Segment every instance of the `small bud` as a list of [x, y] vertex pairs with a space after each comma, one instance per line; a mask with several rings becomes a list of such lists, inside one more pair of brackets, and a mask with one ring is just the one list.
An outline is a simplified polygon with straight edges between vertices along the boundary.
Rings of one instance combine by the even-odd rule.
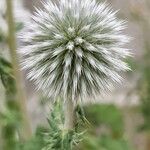
[[75, 31], [75, 29], [70, 27], [69, 26], [68, 30], [70, 33], [74, 33]]
[[67, 45], [67, 49], [69, 50], [73, 50], [74, 48], [74, 42], [69, 42]]
[[76, 44], [79, 45], [83, 43], [84, 41], [81, 37], [77, 37], [75, 40]]

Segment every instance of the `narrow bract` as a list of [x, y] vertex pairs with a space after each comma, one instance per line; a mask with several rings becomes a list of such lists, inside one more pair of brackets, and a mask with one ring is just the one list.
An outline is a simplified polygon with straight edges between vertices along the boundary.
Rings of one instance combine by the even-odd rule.
[[105, 90], [109, 90], [109, 87], [115, 82], [119, 83], [122, 79], [120, 75], [120, 71], [125, 71], [129, 69], [128, 65], [125, 62], [126, 57], [130, 55], [129, 51], [122, 46], [130, 40], [128, 36], [122, 34], [122, 31], [125, 27], [125, 21], [116, 18], [116, 13], [118, 12], [112, 10], [111, 6], [106, 3], [98, 3], [94, 0], [60, 0], [58, 5], [50, 1], [46, 2], [43, 2], [43, 9], [36, 9], [36, 13], [32, 16], [32, 20], [26, 28], [21, 37], [25, 45], [21, 49], [22, 62], [23, 68], [28, 70], [28, 78], [34, 81], [38, 88], [43, 90], [48, 96], [55, 99], [56, 97], [61, 96], [65, 99], [71, 99], [75, 101], [95, 96]]

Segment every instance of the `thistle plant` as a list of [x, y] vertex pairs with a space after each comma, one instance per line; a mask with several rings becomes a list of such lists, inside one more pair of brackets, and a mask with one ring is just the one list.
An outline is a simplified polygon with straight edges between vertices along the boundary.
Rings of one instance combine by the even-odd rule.
[[[49, 126], [48, 131], [45, 132], [45, 139], [44, 137], [45, 143], [45, 147], [41, 150], [70, 150], [82, 140], [82, 136], [84, 133], [85, 132], [78, 133], [77, 131], [79, 126], [78, 125], [78, 124], [81, 119], [78, 117], [78, 123], [76, 123], [75, 130], [73, 130], [67, 133], [68, 132], [63, 131], [64, 117], [65, 117], [63, 111], [61, 102], [58, 100], [57, 100], [53, 107], [53, 108], [50, 115], [48, 119], [48, 122]], [[78, 116], [79, 116], [79, 110], [76, 111], [76, 112]]]
[[43, 9], [37, 7], [35, 13], [32, 17], [32, 21], [27, 26], [21, 35], [21, 38], [24, 45], [21, 49], [22, 63], [23, 69], [28, 70], [28, 78], [34, 81], [37, 86], [37, 89], [41, 89], [49, 98], [55, 100], [60, 96], [64, 102], [64, 112], [65, 118], [64, 129], [71, 130], [74, 125], [74, 108], [75, 104], [88, 98], [94, 99], [99, 94], [103, 91], [110, 90], [110, 87], [115, 83], [119, 83], [122, 79], [120, 72], [128, 70], [129, 68], [124, 59], [131, 54], [123, 45], [129, 41], [129, 37], [122, 34], [122, 31], [125, 27], [125, 21], [116, 18], [117, 11], [113, 11], [112, 7], [105, 2], [101, 3], [97, 3], [96, 0], [60, 0], [58, 4], [51, 2], [53, 1], [43, 2]]

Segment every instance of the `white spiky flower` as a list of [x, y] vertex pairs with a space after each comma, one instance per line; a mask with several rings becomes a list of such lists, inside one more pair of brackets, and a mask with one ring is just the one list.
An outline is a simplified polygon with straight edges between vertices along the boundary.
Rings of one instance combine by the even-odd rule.
[[112, 8], [106, 2], [102, 3], [97, 3], [96, 0], [60, 0], [59, 4], [56, 4], [50, 1], [43, 3], [43, 9], [37, 9], [35, 14], [32, 17], [33, 19], [21, 36], [22, 40], [26, 46], [21, 49], [22, 62], [23, 68], [29, 70], [28, 78], [34, 81], [39, 89], [42, 89], [50, 97], [56, 98], [58, 96], [62, 96], [65, 98], [70, 98], [73, 100], [78, 100], [97, 95], [102, 91], [108, 89], [113, 82], [120, 82], [121, 80], [120, 72], [130, 69], [123, 59], [130, 55], [129, 51], [122, 46], [130, 40], [127, 36], [122, 34], [122, 31], [125, 27], [125, 22], [116, 18], [116, 13], [118, 12], [112, 10]]

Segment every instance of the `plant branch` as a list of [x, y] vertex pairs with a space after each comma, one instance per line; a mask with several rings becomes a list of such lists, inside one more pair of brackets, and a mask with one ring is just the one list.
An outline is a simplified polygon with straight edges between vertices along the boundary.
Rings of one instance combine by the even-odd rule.
[[28, 114], [27, 116], [26, 100], [23, 86], [22, 82], [21, 73], [19, 68], [19, 64], [18, 62], [16, 49], [17, 49], [16, 43], [15, 32], [15, 24], [13, 20], [13, 15], [12, 0], [6, 0], [7, 8], [7, 12], [8, 30], [8, 43], [10, 51], [11, 59], [12, 59], [13, 71], [14, 76], [16, 81], [17, 97], [21, 113], [23, 128], [21, 132], [21, 138], [24, 140], [29, 139], [27, 138], [31, 137], [31, 131], [29, 123]]

